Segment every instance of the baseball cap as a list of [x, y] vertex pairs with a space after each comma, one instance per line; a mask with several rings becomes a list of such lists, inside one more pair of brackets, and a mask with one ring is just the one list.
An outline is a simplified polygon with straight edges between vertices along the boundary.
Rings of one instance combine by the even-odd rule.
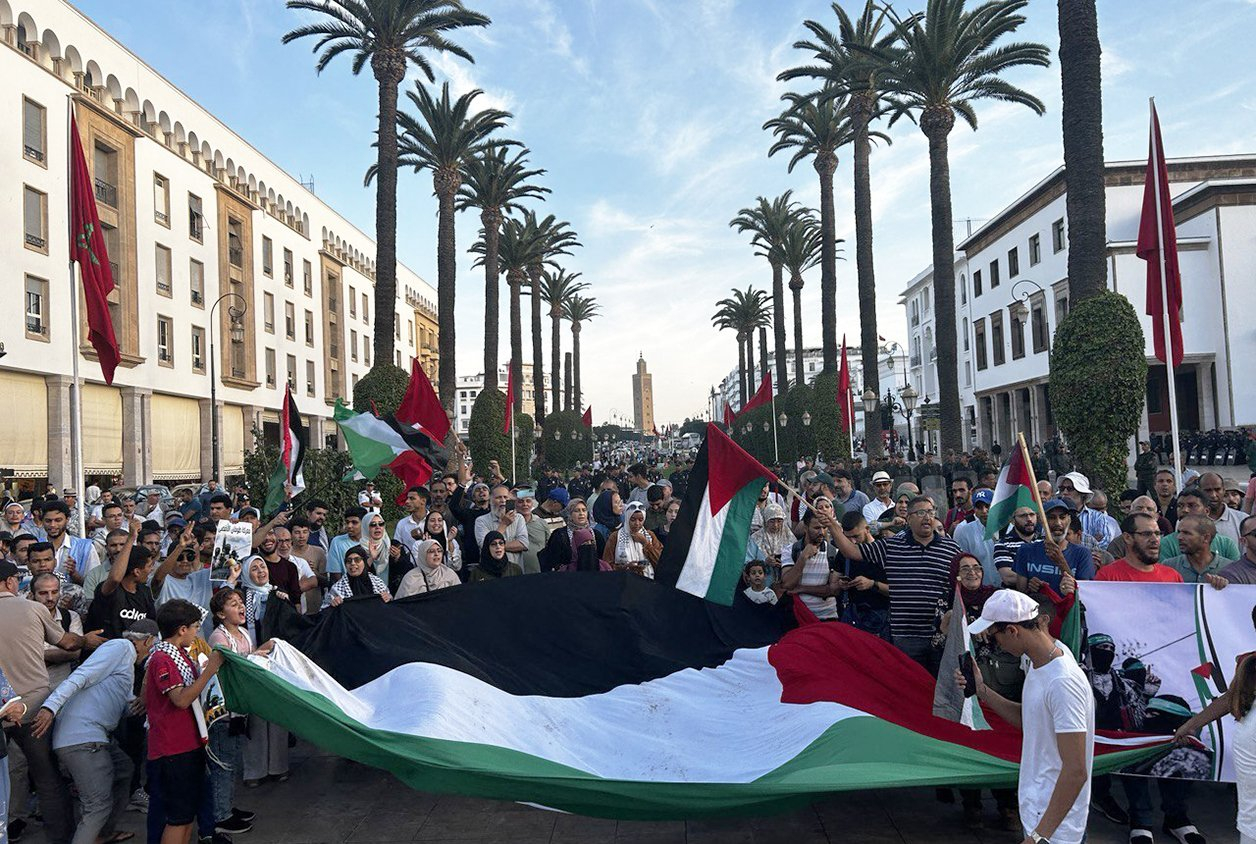
[[1026, 594], [1010, 589], [1003, 589], [996, 592], [987, 599], [983, 607], [980, 618], [969, 626], [969, 633], [976, 634], [984, 632], [997, 623], [1017, 623], [1032, 620], [1039, 615], [1039, 603]]
[[514, 490], [515, 499], [535, 498], [535, 491], [531, 488], [518, 488]]
[[127, 625], [126, 632], [139, 634], [156, 637], [160, 638], [160, 630], [156, 621], [148, 618], [135, 619]]
[[546, 500], [551, 500], [559, 502], [565, 508], [570, 502], [570, 494], [564, 487], [556, 487], [549, 492]]
[[19, 569], [13, 562], [6, 560], [0, 560], [0, 581], [19, 576]]
[[1071, 472], [1064, 475], [1057, 480], [1057, 487], [1060, 480], [1069, 479], [1076, 490], [1083, 494], [1091, 494], [1091, 489], [1088, 478], [1083, 474], [1079, 472]]
[[993, 498], [993, 491], [986, 488], [982, 488], [975, 491], [972, 496], [972, 504], [982, 503], [988, 505], [992, 504]]
[[832, 486], [835, 481], [831, 475], [822, 472], [815, 475], [813, 479], [814, 483]]
[[1072, 503], [1065, 499], [1057, 497], [1047, 500], [1043, 505], [1044, 513], [1057, 509], [1064, 509], [1071, 513], [1076, 512]]
[[167, 520], [166, 525], [167, 529], [174, 527], [181, 528], [186, 527], [187, 524], [186, 520], [177, 515]]
[[873, 483], [886, 482], [891, 482], [892, 479], [888, 473], [884, 471], [879, 471], [873, 474], [872, 481]]

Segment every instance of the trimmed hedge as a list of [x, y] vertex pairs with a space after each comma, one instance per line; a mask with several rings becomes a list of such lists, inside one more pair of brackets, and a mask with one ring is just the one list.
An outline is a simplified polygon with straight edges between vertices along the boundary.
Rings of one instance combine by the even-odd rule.
[[533, 444], [534, 423], [531, 416], [521, 413], [514, 415], [516, 455], [516, 465], [511, 469], [511, 436], [503, 432], [506, 405], [504, 393], [496, 389], [487, 389], [480, 392], [473, 405], [469, 421], [468, 434], [470, 454], [478, 470], [485, 470], [491, 460], [497, 460], [503, 472], [511, 480], [521, 480], [529, 477], [530, 458]]
[[541, 436], [537, 441], [539, 454], [538, 459], [539, 463], [562, 472], [569, 471], [582, 461], [590, 461], [592, 457], [591, 431], [583, 424], [582, 414], [574, 411], [562, 411], [547, 414]]

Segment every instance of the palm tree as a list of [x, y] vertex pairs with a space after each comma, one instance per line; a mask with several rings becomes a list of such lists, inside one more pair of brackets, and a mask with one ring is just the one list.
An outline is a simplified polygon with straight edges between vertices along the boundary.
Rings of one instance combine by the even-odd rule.
[[836, 325], [836, 281], [835, 212], [833, 200], [833, 175], [838, 164], [837, 149], [853, 141], [853, 129], [844, 98], [821, 93], [805, 96], [788, 92], [781, 98], [790, 104], [781, 115], [766, 122], [763, 129], [771, 129], [777, 138], [769, 151], [769, 157], [779, 151], [794, 150], [787, 169], [791, 172], [800, 161], [810, 157], [820, 180], [821, 256], [821, 306], [823, 367], [828, 370], [836, 372], [838, 364]]
[[590, 320], [599, 315], [599, 309], [595, 299], [579, 294], [573, 294], [563, 303], [563, 316], [571, 325], [573, 347], [572, 351], [573, 365], [573, 409], [579, 414], [583, 408], [583, 397], [581, 385], [581, 371], [580, 342], [581, 324]]
[[[522, 289], [527, 280], [527, 270], [540, 253], [540, 243], [535, 223], [535, 216], [525, 211], [522, 219], [512, 217], [504, 219], [498, 242], [499, 271], [504, 271], [510, 293], [509, 317], [510, 321], [511, 381], [516, 387], [514, 395], [514, 412], [522, 413], [522, 333], [521, 301]], [[487, 263], [488, 237], [486, 232], [481, 232], [481, 238], [468, 250], [481, 256], [475, 261], [475, 267]]]
[[451, 101], [448, 82], [444, 82], [438, 99], [420, 84], [407, 95], [417, 112], [417, 118], [401, 111], [396, 119], [403, 132], [399, 140], [398, 164], [431, 171], [434, 191], [438, 199], [437, 281], [439, 337], [439, 398], [447, 408], [452, 408], [456, 389], [455, 348], [455, 300], [456, 266], [455, 220], [456, 198], [463, 179], [465, 163], [492, 146], [517, 145], [515, 141], [488, 138], [490, 134], [503, 127], [510, 114], [497, 108], [471, 113], [472, 102], [483, 92], [477, 88]]
[[1071, 298], [1075, 303], [1107, 290], [1106, 229], [1106, 200], [1104, 180], [1100, 46], [1095, 0], [1060, 0], [1058, 15], [1060, 42], [1059, 56], [1061, 69], [1063, 145], [1066, 188], [1066, 215], [1068, 219], [1068, 277]]
[[889, 12], [900, 40], [895, 46], [876, 52], [884, 91], [897, 102], [894, 120], [906, 113], [915, 119], [928, 140], [930, 163], [930, 197], [932, 224], [933, 281], [936, 308], [941, 447], [958, 451], [963, 447], [959, 398], [955, 304], [954, 247], [947, 139], [958, 114], [975, 131], [978, 121], [972, 104], [982, 98], [1022, 104], [1040, 115], [1046, 110], [1040, 99], [1000, 78], [999, 73], [1022, 66], [1049, 66], [1049, 48], [1039, 43], [1015, 42], [995, 46], [995, 42], [1019, 28], [1026, 20], [1020, 13], [1029, 0], [991, 0], [967, 11], [962, 0], [929, 0], [923, 16], [904, 20]]
[[540, 298], [549, 306], [549, 315], [551, 319], [551, 395], [553, 408], [557, 412], [561, 406], [560, 399], [562, 395], [561, 358], [561, 324], [564, 302], [571, 296], [589, 288], [587, 283], [577, 281], [581, 274], [568, 272], [561, 268], [555, 273], [545, 273], [542, 278]]
[[494, 143], [464, 162], [463, 172], [464, 180], [458, 191], [456, 211], [479, 208], [485, 247], [483, 263], [485, 270], [485, 334], [484, 367], [485, 388], [497, 388], [499, 328], [499, 271], [498, 249], [504, 214], [522, 210], [520, 203], [526, 199], [543, 199], [550, 189], [530, 183], [531, 179], [544, 174], [545, 170], [528, 168], [525, 163], [528, 151], [522, 148], [511, 157], [506, 147]]
[[756, 253], [766, 258], [770, 264], [773, 276], [773, 325], [776, 365], [776, 379], [782, 391], [788, 386], [784, 316], [784, 284], [779, 246], [793, 209], [798, 204], [791, 200], [792, 191], [787, 191], [780, 196], [770, 201], [760, 195], [755, 206], [741, 209], [729, 225], [739, 231], [752, 233], [752, 244], [756, 249]]
[[[886, 26], [886, 10], [875, 0], [867, 0], [858, 20], [853, 22], [841, 6], [834, 2], [831, 7], [838, 19], [837, 36], [815, 20], [806, 20], [803, 25], [812, 33], [813, 39], [796, 42], [794, 48], [812, 51], [815, 64], [790, 69], [780, 74], [777, 79], [814, 78], [835, 90], [848, 92], [847, 110], [853, 127], [853, 182], [857, 275], [861, 330], [861, 354], [864, 386], [879, 396], [879, 336], [877, 323], [870, 179], [871, 122], [885, 114], [889, 106], [875, 63], [866, 62], [867, 51], [884, 51], [893, 46], [898, 37], [896, 29]], [[879, 455], [882, 451], [881, 413], [865, 414], [865, 440], [869, 454]]]
[[733, 296], [717, 301], [717, 312], [712, 317], [713, 323], [719, 330], [730, 329], [735, 332], [739, 347], [739, 372], [741, 407], [745, 405], [748, 395], [752, 388], [751, 380], [754, 372], [754, 334], [759, 327], [771, 325], [771, 316], [768, 305], [769, 297], [764, 291], [749, 287], [744, 291], [733, 289]]
[[558, 221], [552, 214], [537, 222], [535, 214], [528, 212], [530, 223], [536, 230], [538, 245], [535, 255], [527, 270], [531, 300], [532, 350], [533, 356], [533, 390], [536, 420], [541, 423], [545, 416], [545, 406], [542, 322], [542, 287], [545, 264], [553, 265], [554, 259], [560, 255], [569, 255], [571, 248], [581, 246], [567, 221]]
[[[466, 9], [459, 0], [289, 0], [286, 8], [317, 13], [321, 19], [289, 31], [281, 38], [284, 44], [309, 36], [317, 38], [313, 51], [322, 50], [315, 67], [319, 74], [336, 56], [346, 52], [353, 53], [352, 73], [357, 76], [368, 61], [378, 85], [376, 227], [375, 298], [386, 305], [377, 308], [373, 343], [377, 363], [394, 361], [396, 274], [396, 202], [398, 162], [397, 107], [399, 86], [410, 63], [418, 67], [430, 82], [435, 78], [427, 54], [445, 51], [474, 63], [469, 52], [448, 39], [452, 31], [464, 27], [489, 25], [489, 17]], [[452, 337], [452, 298], [448, 321], [440, 319], [441, 353], [445, 353], [444, 337], [447, 329]], [[447, 405], [452, 407], [452, 381]], [[452, 341], [448, 346], [452, 362]]]
[[801, 294], [804, 284], [803, 273], [817, 265], [821, 258], [821, 227], [812, 209], [800, 208], [792, 215], [781, 244], [781, 259], [790, 276], [789, 285], [793, 299], [794, 342], [795, 352], [794, 364], [796, 385], [805, 384], [803, 357], [802, 305]]

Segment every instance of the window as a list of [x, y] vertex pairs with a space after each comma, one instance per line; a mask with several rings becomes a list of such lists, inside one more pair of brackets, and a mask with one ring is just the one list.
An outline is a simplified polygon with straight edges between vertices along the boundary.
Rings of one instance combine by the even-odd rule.
[[118, 208], [118, 156], [117, 151], [98, 140], [94, 145], [93, 156], [93, 162], [94, 190], [97, 201], [114, 208]]
[[351, 360], [356, 361], [358, 360], [358, 333], [354, 330], [350, 330], [350, 344]]
[[407, 333], [408, 337], [408, 344], [410, 347], [414, 347], [414, 325], [413, 320], [408, 320], [407, 323], [408, 329]]
[[1065, 226], [1064, 219], [1060, 218], [1052, 224], [1052, 239], [1053, 251], [1057, 253], [1061, 251], [1065, 248]]
[[1018, 304], [1009, 310], [1010, 315], [1011, 343], [1013, 361], [1025, 357], [1025, 342], [1024, 333], [1025, 313], [1024, 306]]
[[25, 300], [26, 314], [25, 329], [27, 337], [48, 340], [49, 328], [46, 318], [45, 304], [48, 296], [48, 281], [28, 275], [25, 279]]
[[204, 267], [202, 263], [192, 258], [189, 265], [189, 281], [191, 301], [194, 306], [204, 308]]
[[312, 295], [312, 266], [310, 261], [304, 259], [303, 264], [303, 284], [305, 295]]
[[1045, 297], [1040, 294], [1031, 299], [1031, 314], [1030, 318], [1032, 347], [1035, 354], [1049, 350], [1049, 334], [1045, 311]]
[[1030, 267], [1036, 265], [1041, 261], [1040, 235], [1034, 234], [1029, 238], [1028, 245]]
[[352, 389], [356, 391], [357, 384], [359, 379], [357, 374], [354, 374], [351, 379], [352, 385]]
[[990, 315], [991, 341], [993, 366], [1002, 365], [1005, 361], [1003, 314], [1001, 310]]
[[968, 319], [964, 318], [962, 322], [962, 329], [963, 337], [962, 341], [963, 345], [963, 349], [966, 353], [970, 350], [969, 325]]
[[264, 351], [265, 365], [265, 378], [266, 386], [273, 387], [276, 385], [276, 354], [274, 349], [268, 348]]
[[364, 365], [371, 366], [371, 338], [364, 333], [362, 337], [362, 352]]
[[983, 291], [982, 282], [982, 276], [980, 270], [975, 270], [973, 274], [973, 294], [975, 298], [981, 295]]
[[336, 291], [338, 288], [338, 276], [333, 273], [328, 273], [327, 278], [327, 284], [329, 289], [328, 298], [328, 311], [332, 313], [338, 313], [337, 308]]
[[395, 314], [394, 317], [394, 331], [395, 339], [399, 341], [401, 339], [400, 330], [400, 319], [399, 315]]
[[991, 262], [989, 266], [989, 285], [991, 290], [999, 286], [1000, 282], [999, 264], [998, 264], [997, 260]]
[[[117, 228], [106, 223], [102, 222], [102, 232], [107, 256], [116, 256], [110, 258], [111, 273], [116, 285], [121, 285], [122, 279], [120, 269], [115, 257], [120, 254], [120, 236]], [[120, 324], [120, 311], [114, 315], [115, 325]]]
[[161, 295], [168, 297], [172, 295], [172, 272], [171, 253], [170, 249], [160, 244], [155, 244], [155, 275], [157, 292]]
[[291, 249], [283, 249], [283, 264], [284, 282], [287, 287], [292, 288], [294, 285], [294, 257]]
[[189, 237], [198, 242], [203, 242], [203, 232], [204, 222], [202, 201], [200, 197], [194, 194], [188, 193], [188, 199], [189, 221]]
[[930, 311], [931, 305], [930, 289], [926, 287], [922, 291], [921, 302], [922, 300], [922, 312], [926, 314]]
[[193, 326], [190, 340], [191, 346], [192, 367], [193, 371], [203, 373], [205, 369], [204, 355], [205, 331], [203, 328]]
[[968, 299], [967, 294], [967, 285], [966, 274], [960, 274], [959, 284], [961, 304], [966, 304]]
[[292, 355], [288, 355], [286, 360], [287, 382], [289, 389], [296, 390], [297, 386], [297, 377], [296, 358]]
[[170, 211], [169, 182], [164, 176], [154, 173], [154, 216], [156, 222], [168, 228], [170, 223], [169, 209]]
[[242, 222], [233, 218], [228, 218], [228, 258], [231, 265], [242, 268], [243, 266], [244, 254], [242, 232]]
[[46, 111], [42, 105], [24, 97], [23, 104], [23, 156], [29, 160], [37, 163], [44, 164], [46, 159]]
[[296, 340], [295, 319], [295, 310], [293, 302], [285, 302], [285, 332], [288, 340]]
[[308, 396], [314, 396], [316, 393], [316, 369], [314, 361], [306, 361], [306, 391]]
[[976, 366], [978, 371], [984, 370], [988, 367], [987, 358], [987, 352], [985, 330], [985, 320], [979, 319], [974, 322], [974, 337]]
[[264, 293], [264, 307], [263, 311], [264, 321], [264, 330], [268, 333], [274, 333], [275, 310], [275, 303], [273, 295], [270, 292]]
[[1016, 277], [1019, 273], [1019, 252], [1017, 246], [1009, 250], [1007, 255], [1008, 265], [1008, 275], [1009, 279]]
[[354, 287], [350, 285], [348, 294], [349, 316], [352, 318], [357, 316], [357, 306], [356, 291]]
[[25, 185], [24, 194], [24, 242], [27, 247], [47, 254], [47, 194]]
[[169, 317], [157, 316], [157, 337], [158, 359], [160, 365], [169, 367], [173, 366], [173, 332], [172, 321]]
[[912, 299], [910, 306], [910, 325], [914, 327], [918, 326], [920, 321], [920, 314], [919, 301], [916, 299]]
[[369, 303], [368, 295], [364, 292], [362, 295], [362, 305], [361, 303], [362, 320], [364, 323], [369, 324], [369, 308], [368, 301]]
[[1055, 319], [1057, 326], [1069, 314], [1069, 301], [1067, 288], [1063, 291], [1057, 292], [1055, 300]]
[[305, 314], [305, 342], [307, 346], [314, 346], [314, 336], [315, 332], [314, 325], [314, 319], [312, 311], [306, 309]]
[[273, 277], [273, 243], [270, 237], [263, 236], [262, 243], [262, 265], [263, 273], [269, 277]]

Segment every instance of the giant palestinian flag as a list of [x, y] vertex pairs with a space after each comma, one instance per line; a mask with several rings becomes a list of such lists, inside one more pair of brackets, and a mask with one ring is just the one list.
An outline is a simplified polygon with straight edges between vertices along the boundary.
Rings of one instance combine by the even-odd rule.
[[422, 484], [431, 478], [435, 467], [443, 466], [446, 454], [438, 441], [424, 431], [401, 422], [393, 415], [380, 415], [352, 411], [337, 398], [333, 419], [343, 434], [357, 473], [367, 478], [374, 478], [381, 468], [387, 467], [402, 481], [405, 487]]
[[[708, 423], [705, 439], [697, 454], [679, 514], [672, 528], [658, 569], [661, 580], [691, 594], [726, 605], [731, 604], [740, 582], [754, 508], [764, 484], [775, 477], [713, 423]], [[764, 384], [771, 384], [766, 375]]]
[[[376, 598], [355, 598], [310, 620], [290, 612], [291, 628], [270, 658], [227, 656], [220, 676], [230, 709], [257, 714], [338, 755], [389, 771], [415, 789], [532, 803], [580, 814], [626, 819], [674, 819], [787, 809], [834, 790], [925, 785], [1014, 785], [1021, 734], [987, 712], [992, 729], [980, 732], [932, 715], [933, 678], [890, 644], [844, 624], [813, 624], [788, 631], [791, 609], [738, 601], [726, 608], [630, 573], [543, 573], [460, 586], [385, 604]], [[1151, 755], [1166, 740], [1142, 738], [1096, 745], [1096, 773]]]

